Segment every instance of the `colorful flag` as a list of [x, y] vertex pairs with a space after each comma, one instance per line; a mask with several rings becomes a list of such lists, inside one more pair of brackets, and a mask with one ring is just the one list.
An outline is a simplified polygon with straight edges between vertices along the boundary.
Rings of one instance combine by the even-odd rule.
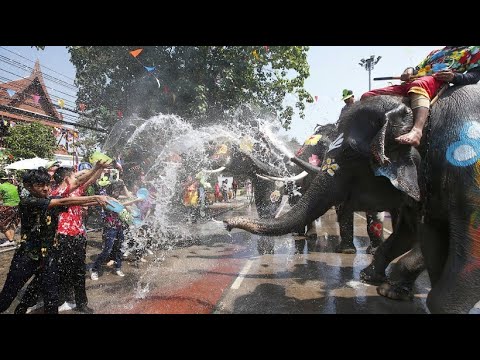
[[117, 115], [120, 119], [121, 117], [122, 119], [123, 115], [122, 111], [118, 110], [117, 113]]
[[12, 97], [13, 97], [16, 92], [17, 91], [10, 89], [8, 89], [6, 90], [9, 96]]
[[154, 70], [155, 70], [155, 66], [152, 67], [144, 66], [145, 69], [150, 72]]
[[135, 49], [137, 50], [130, 51], [130, 53], [132, 56], [136, 58], [143, 50], [144, 49]]
[[37, 94], [33, 95], [32, 96], [35, 104], [38, 104], [39, 102], [40, 96]]
[[158, 78], [155, 77], [155, 78], [157, 82], [159, 90], [161, 87], [160, 83]]
[[255, 49], [252, 53], [254, 57], [258, 60], [259, 60], [259, 56], [256, 50]]
[[168, 85], [167, 87], [165, 84], [163, 92], [166, 93], [170, 92], [169, 91]]
[[63, 109], [63, 108], [65, 104], [64, 100], [63, 99], [59, 99], [58, 101], [58, 105]]
[[265, 51], [268, 52], [269, 51], [269, 47], [268, 46], [264, 46]]
[[80, 111], [83, 111], [81, 112], [85, 111], [86, 107], [86, 105], [82, 103], [80, 103], [79, 106]]
[[318, 96], [315, 96], [315, 101], [318, 101]]

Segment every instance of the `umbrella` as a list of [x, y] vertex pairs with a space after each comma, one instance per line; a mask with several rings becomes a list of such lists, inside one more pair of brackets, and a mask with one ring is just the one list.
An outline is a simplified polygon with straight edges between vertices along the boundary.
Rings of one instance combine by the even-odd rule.
[[47, 160], [40, 158], [36, 157], [34, 158], [21, 160], [13, 163], [5, 167], [6, 170], [25, 170], [36, 169], [39, 167], [45, 167], [49, 160]]

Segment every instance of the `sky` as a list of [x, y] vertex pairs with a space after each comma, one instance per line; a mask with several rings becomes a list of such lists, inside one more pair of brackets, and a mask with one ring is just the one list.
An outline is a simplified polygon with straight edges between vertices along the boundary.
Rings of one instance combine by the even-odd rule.
[[[305, 88], [313, 96], [317, 96], [319, 100], [314, 103], [306, 105], [306, 116], [304, 120], [295, 115], [290, 130], [280, 132], [296, 138], [301, 143], [311, 135], [316, 124], [323, 124], [336, 122], [344, 103], [341, 99], [342, 90], [346, 88], [352, 90], [357, 101], [364, 92], [368, 91], [369, 77], [368, 71], [359, 65], [361, 58], [367, 59], [372, 55], [381, 56], [380, 60], [374, 67], [371, 73], [372, 83], [372, 89], [388, 86], [388, 81], [373, 81], [373, 77], [399, 76], [407, 66], [415, 66], [427, 56], [429, 52], [442, 46], [311, 46], [308, 55], [308, 60], [310, 67], [310, 76], [305, 82]], [[45, 80], [50, 94], [55, 102], [60, 98], [65, 100], [65, 109], [74, 106], [76, 90], [72, 87], [75, 76], [75, 67], [69, 62], [70, 56], [64, 47], [54, 46], [47, 46], [42, 52], [28, 46], [0, 46], [0, 83], [29, 75], [34, 62], [38, 57], [44, 73], [53, 78]], [[74, 121], [77, 115], [64, 110], [65, 120]], [[286, 99], [286, 103], [294, 104], [295, 98], [291, 96]], [[396, 85], [400, 81], [391, 81]]]

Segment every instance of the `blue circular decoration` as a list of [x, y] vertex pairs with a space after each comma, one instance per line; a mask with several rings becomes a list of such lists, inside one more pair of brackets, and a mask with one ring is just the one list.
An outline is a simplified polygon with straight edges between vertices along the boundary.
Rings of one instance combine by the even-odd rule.
[[459, 141], [453, 143], [447, 148], [446, 155], [447, 160], [453, 165], [463, 167], [468, 166], [473, 164], [479, 160], [478, 150], [480, 149], [477, 142], [469, 141]]

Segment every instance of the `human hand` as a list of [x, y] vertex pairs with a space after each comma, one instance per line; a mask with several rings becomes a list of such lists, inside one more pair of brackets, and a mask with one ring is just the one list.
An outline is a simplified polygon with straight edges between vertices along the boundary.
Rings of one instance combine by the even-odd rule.
[[95, 168], [100, 169], [98, 168], [104, 169], [108, 168], [110, 166], [111, 162], [107, 160], [102, 160], [104, 159], [97, 161], [95, 164]]
[[445, 71], [440, 71], [434, 74], [433, 77], [437, 80], [447, 82], [451, 82], [454, 78], [454, 72], [450, 70], [443, 70]]
[[106, 207], [109, 202], [110, 199], [112, 199], [111, 197], [103, 195], [95, 195], [95, 199], [100, 206], [105, 207]]

